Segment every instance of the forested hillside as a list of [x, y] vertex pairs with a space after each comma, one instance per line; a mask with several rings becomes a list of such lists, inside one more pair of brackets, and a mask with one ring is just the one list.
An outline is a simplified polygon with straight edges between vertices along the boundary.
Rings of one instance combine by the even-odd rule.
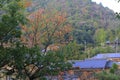
[[[90, 1], [92, 0], [33, 0], [32, 9], [30, 8], [28, 8], [28, 11], [31, 12], [40, 8], [49, 9], [47, 8], [51, 9], [50, 8], [54, 10], [55, 9], [57, 9], [59, 11], [65, 12], [67, 15], [68, 22], [71, 23], [74, 28], [73, 35], [75, 39], [78, 43], [83, 43], [85, 41], [89, 43], [95, 43], [95, 40], [93, 35], [95, 35], [95, 31], [98, 29], [104, 28], [102, 29], [108, 30], [108, 32], [112, 30], [113, 28], [113, 30], [117, 27], [119, 26], [119, 22], [120, 21], [116, 20], [116, 16], [114, 12], [108, 8], [107, 7], [103, 7], [102, 4], [95, 4], [97, 3]], [[107, 35], [108, 37], [107, 36], [106, 40], [109, 40], [109, 36]]]

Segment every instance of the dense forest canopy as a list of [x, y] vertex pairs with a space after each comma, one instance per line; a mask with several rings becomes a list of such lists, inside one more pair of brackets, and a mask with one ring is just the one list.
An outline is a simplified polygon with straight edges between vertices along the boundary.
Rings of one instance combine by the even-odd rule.
[[[102, 28], [109, 31], [109, 29], [114, 31], [119, 25], [119, 20], [116, 19], [116, 16], [114, 12], [108, 8], [107, 7], [103, 7], [102, 4], [95, 4], [97, 3], [90, 1], [92, 0], [43, 0], [45, 1], [41, 0], [33, 0], [32, 7], [29, 7], [27, 10], [30, 12], [32, 12], [40, 8], [49, 9], [51, 8], [52, 9], [54, 8], [59, 11], [65, 12], [67, 15], [67, 21], [68, 19], [69, 23], [71, 23], [74, 28], [73, 35], [74, 39], [78, 42], [76, 43], [84, 43], [85, 40], [88, 43], [94, 43], [96, 42], [93, 36], [94, 34], [95, 36], [95, 31], [98, 29]], [[109, 36], [108, 34], [105, 40], [107, 40], [105, 41], [109, 40]]]

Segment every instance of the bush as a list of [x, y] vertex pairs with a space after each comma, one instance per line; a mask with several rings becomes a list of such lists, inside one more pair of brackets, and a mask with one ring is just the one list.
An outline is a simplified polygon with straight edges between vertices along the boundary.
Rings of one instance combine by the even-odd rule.
[[97, 73], [95, 76], [97, 79], [102, 80], [120, 80], [120, 76], [117, 75], [112, 73], [102, 72], [101, 73]]

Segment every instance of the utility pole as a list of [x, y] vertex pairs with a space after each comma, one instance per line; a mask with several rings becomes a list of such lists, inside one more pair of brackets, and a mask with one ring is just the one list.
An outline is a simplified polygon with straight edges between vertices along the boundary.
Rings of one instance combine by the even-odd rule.
[[87, 43], [85, 39], [84, 44], [85, 53], [87, 53], [87, 57], [89, 58], [89, 52], [87, 52]]
[[115, 46], [115, 51], [117, 54], [118, 50], [118, 37], [116, 37]]
[[86, 54], [86, 41], [84, 41], [84, 48]]

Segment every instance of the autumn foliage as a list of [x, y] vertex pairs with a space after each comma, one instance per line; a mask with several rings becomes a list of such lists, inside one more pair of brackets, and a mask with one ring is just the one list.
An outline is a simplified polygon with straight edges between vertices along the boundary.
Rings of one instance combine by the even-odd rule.
[[44, 46], [46, 49], [49, 45], [53, 44], [58, 43], [70, 42], [68, 41], [72, 39], [72, 37], [71, 36], [67, 37], [70, 39], [65, 40], [65, 35], [67, 35], [71, 32], [72, 28], [69, 24], [65, 23], [67, 22], [66, 18], [66, 14], [64, 14], [60, 12], [47, 10], [41, 9], [37, 10], [36, 12], [34, 12], [27, 17], [29, 21], [30, 22], [26, 25], [22, 26], [22, 30], [23, 34], [21, 37], [21, 39], [25, 45], [29, 46], [30, 47], [37, 45], [42, 46]]

